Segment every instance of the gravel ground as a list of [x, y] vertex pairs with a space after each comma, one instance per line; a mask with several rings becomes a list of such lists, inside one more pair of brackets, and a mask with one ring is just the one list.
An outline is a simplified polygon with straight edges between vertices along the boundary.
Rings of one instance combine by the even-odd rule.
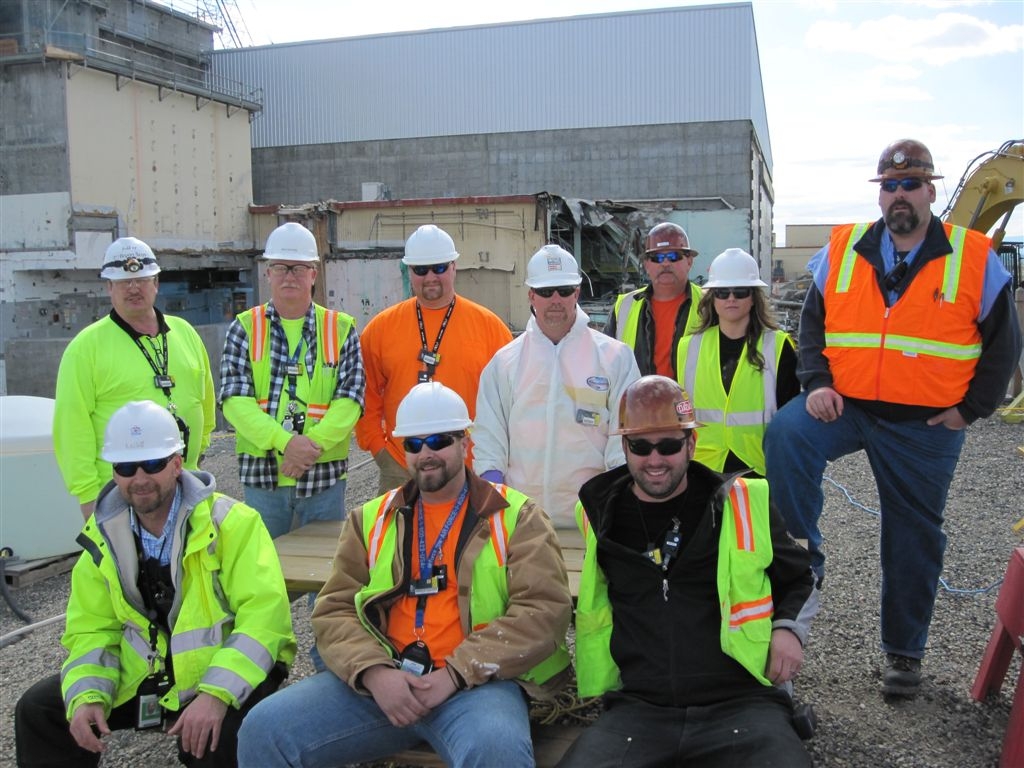
[[[921, 693], [913, 702], [885, 702], [879, 692], [882, 655], [878, 649], [878, 518], [849, 501], [842, 488], [858, 503], [877, 510], [877, 496], [867, 462], [860, 454], [836, 462], [827, 473], [837, 485], [826, 484], [826, 507], [822, 522], [829, 559], [822, 609], [814, 626], [804, 668], [796, 684], [797, 698], [814, 704], [819, 721], [816, 735], [807, 745], [817, 766], [870, 768], [955, 768], [997, 766], [1021, 659], [1017, 654], [1001, 692], [984, 703], [974, 702], [968, 694], [994, 622], [994, 604], [1012, 547], [1020, 541], [1010, 528], [1022, 513], [1024, 493], [1024, 459], [1016, 449], [1024, 444], [1024, 425], [1008, 425], [994, 417], [971, 427], [946, 509], [947, 548], [943, 587], [938, 597]], [[0, 651], [0, 765], [14, 765], [13, 712], [18, 696], [35, 681], [58, 670], [64, 655], [59, 643], [63, 622], [37, 630]], [[153, 768], [177, 765], [172, 739], [127, 731], [112, 736], [102, 767]], [[66, 573], [12, 592], [16, 604], [36, 620], [62, 614], [68, 597], [69, 577]], [[240, 498], [231, 435], [218, 434], [204, 466], [216, 475], [220, 490]], [[349, 510], [372, 496], [376, 487], [376, 468], [363, 454], [354, 452], [347, 494]], [[312, 642], [305, 599], [293, 603], [293, 619], [301, 650], [291, 678], [302, 678], [313, 671], [306, 652]], [[21, 624], [6, 603], [0, 609], [0, 634], [10, 632]]]

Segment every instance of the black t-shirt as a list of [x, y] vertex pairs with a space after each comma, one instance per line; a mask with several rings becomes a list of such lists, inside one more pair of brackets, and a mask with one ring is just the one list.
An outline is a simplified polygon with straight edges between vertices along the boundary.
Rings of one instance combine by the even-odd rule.
[[[717, 586], [717, 553], [721, 529], [717, 514], [711, 514], [712, 474], [690, 470], [687, 493], [665, 502], [641, 502], [628, 487], [617, 497], [608, 536], [599, 545], [598, 562], [608, 579], [610, 597], [614, 606], [611, 651], [623, 679], [622, 693], [659, 705], [680, 707], [707, 704], [749, 693], [761, 693], [763, 688], [740, 664], [721, 652], [720, 635], [721, 622]], [[681, 541], [678, 557], [664, 569], [645, 554], [651, 541], [660, 547], [675, 518], [679, 521]]]

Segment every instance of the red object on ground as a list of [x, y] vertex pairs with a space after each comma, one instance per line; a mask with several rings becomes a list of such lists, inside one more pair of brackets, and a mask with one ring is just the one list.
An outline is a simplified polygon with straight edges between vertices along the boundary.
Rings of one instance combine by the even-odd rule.
[[[981, 702], [990, 694], [999, 692], [1015, 649], [1024, 653], [1021, 642], [1024, 635], [1024, 547], [1017, 547], [1012, 553], [996, 604], [997, 621], [984, 655], [971, 692], [972, 698]], [[1022, 665], [1017, 684], [1003, 746], [1000, 768], [1011, 768], [1024, 765], [1024, 663]]]

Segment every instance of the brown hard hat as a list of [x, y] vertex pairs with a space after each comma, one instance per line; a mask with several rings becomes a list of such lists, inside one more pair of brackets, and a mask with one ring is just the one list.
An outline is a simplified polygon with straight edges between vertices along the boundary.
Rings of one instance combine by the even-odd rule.
[[646, 375], [629, 385], [621, 398], [619, 408], [619, 427], [615, 433], [625, 435], [646, 432], [677, 429], [681, 431], [700, 427], [696, 421], [691, 399], [675, 380], [661, 375]]
[[935, 175], [932, 155], [926, 146], [921, 142], [911, 139], [900, 139], [887, 146], [880, 156], [877, 167], [877, 176], [870, 182], [879, 182], [885, 179], [897, 179], [914, 177], [926, 180], [940, 179], [944, 176]]
[[657, 225], [651, 229], [646, 238], [646, 253], [674, 251], [680, 251], [686, 255], [697, 256], [699, 252], [690, 248], [687, 234], [681, 226], [670, 222], [666, 222]]

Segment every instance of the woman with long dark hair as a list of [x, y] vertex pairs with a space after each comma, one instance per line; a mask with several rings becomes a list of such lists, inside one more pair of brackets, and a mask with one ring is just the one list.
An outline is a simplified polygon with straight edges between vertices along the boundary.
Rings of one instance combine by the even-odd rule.
[[717, 471], [726, 473], [749, 469], [762, 477], [765, 472], [763, 439], [766, 428], [776, 411], [801, 391], [796, 374], [796, 351], [792, 340], [775, 322], [763, 290], [767, 285], [760, 278], [757, 262], [741, 249], [729, 248], [713, 260], [698, 310], [701, 322], [697, 330], [679, 341], [676, 352], [678, 381], [690, 395], [700, 424], [695, 460]]

